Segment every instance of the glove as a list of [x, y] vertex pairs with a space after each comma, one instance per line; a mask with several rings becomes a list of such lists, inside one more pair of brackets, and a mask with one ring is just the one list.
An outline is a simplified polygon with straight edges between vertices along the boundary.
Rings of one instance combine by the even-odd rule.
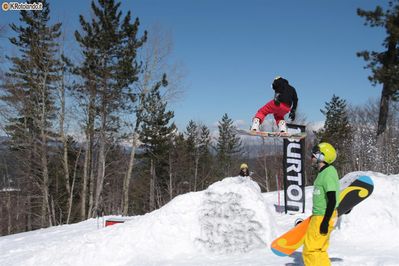
[[326, 235], [328, 232], [328, 228], [329, 222], [325, 219], [324, 218], [320, 226], [320, 234], [322, 235]]
[[253, 119], [253, 123], [251, 127], [251, 131], [259, 131], [260, 121], [260, 119], [256, 117]]
[[293, 111], [292, 109], [289, 115], [290, 120], [291, 118], [291, 121], [294, 121], [295, 119], [296, 113], [295, 115], [296, 110], [293, 109]]

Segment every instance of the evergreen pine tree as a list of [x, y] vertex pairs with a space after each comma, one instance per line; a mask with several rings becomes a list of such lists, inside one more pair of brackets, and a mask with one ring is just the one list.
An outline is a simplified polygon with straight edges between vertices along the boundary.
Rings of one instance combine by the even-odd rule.
[[169, 153], [169, 182], [168, 186], [169, 196], [170, 201], [175, 195], [186, 193], [191, 191], [191, 184], [190, 184], [192, 176], [190, 176], [192, 169], [188, 163], [188, 157], [187, 142], [185, 138], [183, 132], [178, 134], [172, 134], [171, 145]]
[[233, 161], [234, 163], [235, 156], [239, 155], [242, 150], [242, 146], [241, 139], [237, 135], [232, 119], [229, 118], [227, 114], [224, 114], [221, 121], [220, 120], [218, 126], [219, 132], [219, 136], [216, 147], [217, 151], [218, 161], [220, 173], [224, 177], [233, 175], [232, 167]]
[[[75, 37], [83, 51], [84, 59], [83, 64], [76, 68], [76, 73], [82, 77], [84, 84], [77, 88], [76, 94], [80, 97], [85, 99], [87, 104], [83, 107], [88, 115], [86, 129], [87, 142], [84, 177], [84, 182], [82, 192], [82, 216], [86, 214], [85, 206], [86, 190], [88, 174], [93, 172], [91, 168], [93, 157], [94, 132], [98, 132], [98, 154], [96, 164], [97, 172], [96, 181], [92, 176], [90, 182], [90, 195], [88, 216], [92, 216], [100, 203], [100, 198], [106, 173], [105, 165], [110, 158], [106, 158], [106, 151], [109, 146], [117, 141], [118, 133], [121, 126], [121, 117], [120, 113], [128, 109], [130, 104], [129, 99], [134, 99], [133, 88], [132, 84], [138, 80], [138, 75], [141, 68], [140, 64], [136, 61], [137, 51], [145, 42], [147, 33], [139, 39], [138, 34], [140, 22], [137, 17], [132, 24], [130, 10], [123, 19], [120, 9], [121, 3], [113, 0], [98, 0], [98, 6], [94, 1], [90, 2], [94, 17], [89, 23], [80, 15], [81, 32], [75, 31]], [[95, 182], [95, 189], [92, 187]]]
[[[8, 132], [13, 138], [15, 147], [31, 149], [23, 144], [30, 143], [22, 138], [36, 139], [40, 132], [41, 126], [40, 122], [43, 121], [43, 125], [48, 131], [55, 116], [54, 92], [55, 82], [60, 79], [59, 74], [61, 64], [57, 55], [59, 50], [59, 46], [56, 41], [60, 35], [61, 22], [51, 26], [47, 25], [49, 20], [49, 5], [45, 0], [43, 3], [43, 10], [39, 11], [20, 11], [21, 20], [27, 26], [12, 24], [10, 25], [11, 29], [19, 35], [15, 37], [10, 38], [10, 42], [19, 49], [20, 55], [13, 57], [7, 57], [12, 65], [6, 75], [7, 78], [2, 87], [6, 94], [0, 98], [15, 112], [16, 116], [10, 118], [8, 125]], [[41, 114], [43, 107], [46, 111], [46, 117], [41, 118]], [[22, 146], [17, 145], [20, 140]]]
[[136, 116], [142, 121], [140, 131], [140, 139], [143, 144], [144, 152], [144, 156], [147, 160], [150, 171], [151, 179], [151, 189], [150, 208], [151, 210], [157, 207], [155, 201], [155, 190], [159, 189], [160, 196], [167, 189], [168, 183], [168, 156], [172, 135], [176, 128], [175, 124], [170, 122], [174, 116], [174, 111], [167, 111], [167, 102], [162, 99], [160, 92], [161, 86], [167, 86], [166, 75], [164, 75], [163, 80], [159, 82], [145, 95], [142, 103], [143, 108]]
[[208, 128], [204, 125], [198, 124], [191, 120], [186, 128], [187, 148], [187, 153], [189, 157], [189, 161], [188, 166], [189, 166], [192, 184], [192, 190], [196, 191], [202, 178], [205, 177], [211, 168], [211, 159], [209, 151], [210, 143], [210, 132]]
[[337, 149], [338, 155], [335, 163], [334, 163], [341, 172], [345, 170], [345, 166], [351, 158], [351, 149], [350, 149], [352, 138], [352, 130], [349, 122], [348, 115], [347, 105], [345, 100], [335, 95], [333, 95], [332, 99], [328, 102], [325, 103], [325, 109], [321, 110], [322, 114], [326, 117], [325, 123], [323, 128], [316, 133], [317, 139], [321, 142], [327, 142], [331, 144]]
[[190, 179], [191, 182], [193, 187], [195, 188], [197, 184], [198, 171], [198, 167], [200, 155], [199, 152], [200, 139], [199, 133], [200, 135], [199, 129], [197, 125], [194, 121], [190, 120], [189, 123], [186, 128], [186, 133], [187, 141], [186, 139], [187, 144], [188, 164]]
[[190, 153], [194, 156], [194, 153], [197, 148], [198, 148], [199, 143], [198, 132], [199, 134], [199, 129], [196, 123], [192, 120], [190, 120], [186, 128], [186, 132], [185, 132], [187, 139], [187, 148]]
[[210, 135], [210, 131], [208, 127], [204, 125], [203, 124], [200, 128], [200, 138], [199, 145], [200, 155], [201, 153], [202, 157], [206, 157], [208, 155], [210, 155], [209, 150], [211, 139]]
[[200, 128], [200, 138], [199, 151], [200, 155], [199, 166], [199, 179], [197, 185], [197, 187], [201, 186], [201, 189], [205, 189], [206, 181], [208, 178], [213, 172], [213, 160], [212, 156], [210, 152], [211, 142], [210, 130], [209, 129], [206, 125], [202, 125]]
[[[49, 188], [51, 180], [48, 167], [48, 144], [49, 136], [53, 134], [51, 129], [56, 110], [54, 95], [56, 83], [60, 78], [61, 61], [59, 55], [59, 45], [57, 40], [61, 33], [61, 22], [49, 26], [50, 12], [48, 1], [42, 1], [43, 10], [33, 11], [21, 10], [20, 16], [21, 25], [11, 24], [11, 29], [19, 36], [10, 38], [10, 42], [19, 50], [19, 56], [7, 57], [10, 62], [11, 66], [6, 74], [6, 80], [2, 87], [3, 91], [1, 99], [8, 105], [11, 114], [7, 122], [6, 130], [12, 139], [11, 144], [20, 159], [21, 170], [26, 178], [34, 183], [24, 187], [29, 195], [37, 192], [42, 197], [40, 216], [37, 210], [28, 210], [34, 213], [32, 217], [40, 217], [40, 222], [33, 220], [32, 228], [51, 225], [55, 217], [51, 217], [49, 198]], [[28, 202], [28, 205], [39, 205]], [[27, 1], [32, 4], [35, 1]], [[36, 191], [37, 186], [40, 190]]]
[[365, 18], [365, 25], [372, 27], [381, 27], [385, 28], [387, 35], [382, 45], [387, 49], [381, 52], [371, 51], [364, 51], [357, 53], [357, 56], [361, 57], [368, 63], [366, 67], [372, 69], [372, 75], [368, 78], [375, 86], [378, 82], [383, 85], [381, 95], [379, 116], [377, 132], [377, 136], [383, 133], [386, 129], [389, 109], [390, 100], [399, 101], [399, 74], [398, 70], [399, 64], [399, 53], [398, 49], [399, 39], [399, 0], [395, 0], [393, 1], [389, 1], [389, 7], [385, 12], [381, 6], [377, 6], [374, 11], [367, 11], [360, 9], [356, 10], [358, 15]]

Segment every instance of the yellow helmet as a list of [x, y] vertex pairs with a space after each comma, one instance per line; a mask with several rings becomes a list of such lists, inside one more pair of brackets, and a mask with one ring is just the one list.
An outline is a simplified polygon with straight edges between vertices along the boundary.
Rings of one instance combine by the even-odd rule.
[[314, 147], [312, 151], [313, 155], [315, 156], [318, 161], [323, 161], [329, 164], [333, 163], [336, 159], [336, 155], [337, 156], [335, 148], [330, 144], [325, 142], [322, 142]]
[[240, 167], [240, 169], [244, 169], [244, 168], [248, 169], [248, 165], [246, 163], [242, 163]]

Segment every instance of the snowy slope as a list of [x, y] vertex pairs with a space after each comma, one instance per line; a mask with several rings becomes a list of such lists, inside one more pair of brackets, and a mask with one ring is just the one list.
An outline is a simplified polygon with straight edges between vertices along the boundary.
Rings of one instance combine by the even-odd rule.
[[[307, 188], [306, 209], [307, 213], [298, 215], [288, 215], [276, 213], [273, 208], [277, 200], [277, 192], [261, 194], [259, 186], [248, 178], [231, 177], [211, 185], [207, 190], [178, 196], [162, 208], [146, 215], [132, 217], [128, 222], [99, 229], [96, 219], [91, 219], [77, 224], [60, 226], [0, 238], [0, 265], [163, 265], [302, 265], [300, 250], [290, 257], [277, 257], [269, 249], [270, 241], [290, 228], [298, 217], [305, 217], [310, 214], [312, 186]], [[340, 228], [333, 232], [329, 253], [333, 265], [399, 265], [399, 257], [396, 253], [399, 248], [399, 175], [391, 176], [369, 172], [362, 173], [356, 172], [349, 175], [365, 174], [371, 176], [376, 187], [370, 198], [358, 205], [350, 214], [343, 217]]]

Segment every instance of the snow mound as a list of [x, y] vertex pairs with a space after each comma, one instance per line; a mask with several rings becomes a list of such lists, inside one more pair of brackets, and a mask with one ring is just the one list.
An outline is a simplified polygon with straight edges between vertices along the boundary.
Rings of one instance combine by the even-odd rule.
[[[273, 239], [293, 227], [294, 221], [298, 218], [305, 218], [311, 214], [311, 205], [312, 187], [306, 187], [306, 213], [288, 215], [275, 212], [274, 208], [279, 192], [261, 193], [258, 185], [249, 178], [237, 177], [229, 177], [213, 184], [207, 190], [180, 195], [160, 209], [145, 215], [132, 217], [128, 222], [104, 228], [98, 228], [96, 219], [92, 219], [76, 224], [60, 226], [2, 237], [0, 237], [0, 265], [12, 266], [17, 265], [47, 265], [78, 266], [82, 265], [143, 266], [194, 266], [213, 265], [217, 266], [244, 265], [260, 266], [267, 265], [302, 265], [301, 248], [291, 257], [278, 257], [271, 252], [269, 245]], [[370, 176], [374, 183], [374, 190], [371, 196], [359, 204], [347, 215], [341, 216], [339, 227], [332, 233], [329, 252], [332, 264], [336, 266], [359, 265], [398, 265], [399, 233], [399, 175], [387, 175], [371, 172], [353, 172], [342, 178], [341, 183], [348, 183], [352, 179], [362, 175]]]
[[[206, 191], [188, 193], [177, 197], [163, 207], [146, 215], [133, 217], [129, 222], [74, 235], [62, 242], [54, 241], [51, 245], [42, 242], [44, 249], [38, 246], [29, 247], [37, 249], [33, 257], [23, 256], [23, 250], [17, 264], [24, 265], [140, 265], [150, 264], [158, 260], [172, 260], [177, 256], [188, 256], [199, 253], [210, 252], [224, 253], [245, 252], [255, 249], [270, 242], [270, 214], [258, 185], [249, 178], [237, 177], [231, 177], [211, 185]], [[8, 261], [10, 265], [14, 265], [15, 260], [10, 257]]]
[[209, 251], [218, 253], [247, 252], [260, 247], [264, 247], [271, 241], [271, 225], [269, 221], [271, 214], [266, 205], [259, 186], [248, 177], [235, 177], [233, 178], [227, 178], [210, 186], [205, 193], [199, 216], [201, 231], [201, 237], [197, 239], [197, 242]]
[[[370, 235], [379, 236], [373, 241], [376, 245], [380, 245], [386, 242], [386, 239], [399, 239], [399, 230], [396, 229], [399, 227], [399, 216], [395, 210], [399, 210], [399, 176], [387, 176], [382, 174], [370, 172], [353, 172], [352, 175], [364, 175], [371, 176], [374, 184], [374, 190], [370, 197], [361, 203], [352, 210], [349, 215], [343, 215], [340, 227], [341, 230], [337, 230], [337, 236], [343, 240], [347, 240], [355, 235], [359, 237], [359, 241], [370, 241]], [[389, 229], [387, 230], [380, 230], [382, 229]]]

